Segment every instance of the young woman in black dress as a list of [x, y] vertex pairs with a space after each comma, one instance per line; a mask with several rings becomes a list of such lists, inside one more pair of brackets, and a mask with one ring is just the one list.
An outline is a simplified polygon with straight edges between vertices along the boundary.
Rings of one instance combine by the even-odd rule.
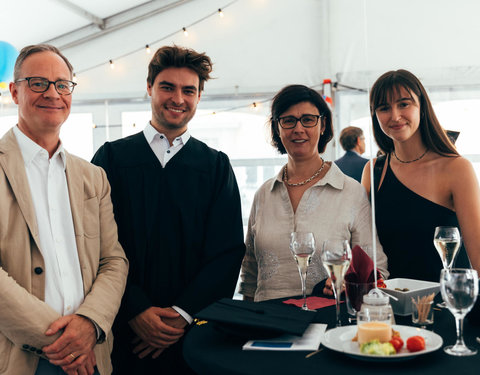
[[[379, 171], [379, 184], [375, 194], [376, 206], [376, 222], [379, 239], [387, 256], [390, 278], [402, 277], [438, 281], [442, 264], [433, 244], [435, 226], [456, 226], [460, 229], [465, 249], [459, 249], [455, 267], [471, 267], [480, 272], [480, 190], [471, 162], [460, 156], [436, 117], [424, 87], [413, 74], [405, 70], [385, 72], [373, 85], [370, 95], [370, 105], [375, 139], [386, 160], [378, 159], [378, 167], [383, 161], [383, 166]], [[370, 193], [370, 163], [366, 163], [362, 178], [362, 183]]]

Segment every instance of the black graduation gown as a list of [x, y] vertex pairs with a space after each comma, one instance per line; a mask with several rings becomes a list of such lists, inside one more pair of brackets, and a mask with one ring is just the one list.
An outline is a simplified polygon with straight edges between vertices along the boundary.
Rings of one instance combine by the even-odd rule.
[[139, 373], [139, 365], [147, 373], [167, 373], [168, 364], [163, 365], [169, 354], [165, 351], [157, 360], [136, 360], [131, 351], [130, 341], [133, 334], [126, 322], [151, 306], [167, 307], [175, 305], [193, 315], [219, 298], [232, 296], [234, 291], [244, 250], [240, 197], [235, 177], [227, 156], [223, 153], [212, 149], [192, 136], [181, 150], [163, 168], [141, 132], [132, 136], [112, 142], [107, 142], [97, 152], [91, 162], [105, 169], [112, 188], [111, 193], [120, 241], [130, 262], [130, 268], [126, 291], [114, 328], [115, 339], [114, 360], [115, 373], [129, 373], [129, 364], [137, 362], [133, 368]]

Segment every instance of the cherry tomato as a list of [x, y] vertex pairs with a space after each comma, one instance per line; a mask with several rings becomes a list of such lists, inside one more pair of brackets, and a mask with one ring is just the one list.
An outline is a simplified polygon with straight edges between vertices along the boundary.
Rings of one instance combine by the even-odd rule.
[[386, 284], [385, 284], [383, 279], [381, 278], [380, 277], [377, 281], [377, 287], [380, 288], [386, 288]]
[[404, 344], [403, 340], [399, 337], [394, 337], [389, 341], [393, 346], [394, 348], [397, 353], [401, 350]]
[[413, 336], [407, 339], [407, 349], [411, 352], [415, 352], [426, 349], [425, 348], [425, 341], [423, 337], [419, 336]]

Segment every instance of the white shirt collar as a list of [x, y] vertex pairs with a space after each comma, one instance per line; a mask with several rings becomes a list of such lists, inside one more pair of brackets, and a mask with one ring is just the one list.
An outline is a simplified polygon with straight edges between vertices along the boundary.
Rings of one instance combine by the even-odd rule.
[[[19, 129], [17, 124], [13, 129], [15, 135], [23, 158], [26, 165], [32, 162], [35, 157], [40, 153], [47, 153], [48, 156], [48, 151], [43, 148], [36, 143], [27, 136]], [[64, 170], [66, 167], [66, 156], [64, 147], [63, 147], [61, 140], [57, 149], [51, 159], [57, 158], [59, 154]]]
[[[160, 133], [152, 126], [150, 121], [149, 121], [144, 129], [144, 134], [148, 143], [150, 144], [154, 139], [156, 135], [162, 136], [166, 138], [166, 134]], [[186, 144], [190, 137], [190, 132], [189, 134], [188, 128], [184, 133], [174, 139], [173, 144], [174, 145], [176, 145], [180, 143], [184, 145]]]

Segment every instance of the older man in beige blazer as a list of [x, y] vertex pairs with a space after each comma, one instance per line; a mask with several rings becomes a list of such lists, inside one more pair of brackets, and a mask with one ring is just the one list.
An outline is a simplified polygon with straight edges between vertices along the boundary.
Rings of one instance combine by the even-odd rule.
[[[21, 51], [15, 67], [14, 82], [9, 85], [12, 98], [18, 106], [19, 117], [17, 126], [9, 131], [0, 141], [0, 374], [16, 375], [55, 374], [108, 374], [112, 372], [110, 357], [112, 343], [111, 328], [120, 304], [126, 280], [128, 262], [117, 238], [117, 231], [110, 198], [110, 186], [103, 170], [65, 151], [59, 139], [59, 129], [70, 113], [71, 93], [75, 85], [71, 80], [72, 70], [70, 63], [55, 47], [44, 45], [26, 47]], [[42, 175], [40, 166], [43, 159], [47, 174]], [[53, 182], [66, 181], [63, 186], [49, 185]]]

